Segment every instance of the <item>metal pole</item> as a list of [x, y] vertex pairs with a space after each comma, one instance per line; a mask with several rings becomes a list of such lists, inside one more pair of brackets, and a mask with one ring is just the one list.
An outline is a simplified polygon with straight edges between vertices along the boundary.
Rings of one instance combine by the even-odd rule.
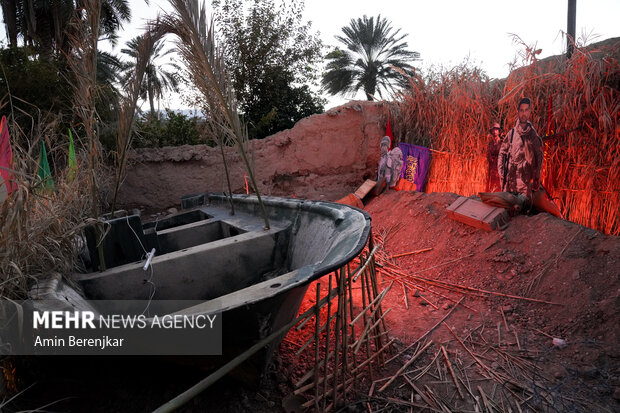
[[576, 0], [568, 0], [567, 25], [567, 51], [566, 53], [567, 59], [570, 59], [573, 53], [574, 48], [576, 25]]

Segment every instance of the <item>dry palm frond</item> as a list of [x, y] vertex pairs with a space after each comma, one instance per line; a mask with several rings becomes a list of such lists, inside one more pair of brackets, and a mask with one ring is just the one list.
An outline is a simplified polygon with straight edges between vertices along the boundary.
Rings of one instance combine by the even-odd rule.
[[194, 84], [201, 94], [206, 107], [206, 114], [209, 126], [214, 136], [219, 139], [221, 143], [234, 142], [245, 165], [247, 172], [261, 208], [266, 228], [269, 228], [268, 218], [261, 199], [253, 169], [246, 150], [247, 134], [247, 128], [242, 123], [239, 116], [235, 95], [230, 78], [226, 69], [222, 52], [218, 49], [215, 41], [212, 21], [208, 25], [204, 4], [200, 6], [198, 0], [169, 0], [175, 12], [162, 16], [160, 21], [152, 25], [152, 31], [160, 33], [171, 33], [178, 37], [177, 46], [180, 54], [187, 66]]

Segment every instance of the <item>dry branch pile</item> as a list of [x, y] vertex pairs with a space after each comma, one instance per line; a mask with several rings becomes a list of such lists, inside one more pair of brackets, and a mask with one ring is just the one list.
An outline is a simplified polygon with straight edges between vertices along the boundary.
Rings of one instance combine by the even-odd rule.
[[[397, 225], [376, 234], [375, 243], [380, 246], [375, 254], [377, 271], [383, 275], [383, 284], [401, 285], [406, 308], [410, 309], [407, 289], [414, 289], [413, 299], [423, 301], [442, 316], [421, 334], [417, 334], [411, 343], [405, 342], [399, 352], [385, 361], [384, 377], [372, 380], [366, 399], [355, 401], [356, 406], [365, 405], [368, 411], [500, 412], [551, 411], [611, 411], [602, 400], [594, 400], [587, 393], [591, 384], [584, 384], [577, 371], [549, 368], [549, 362], [561, 356], [560, 349], [566, 347], [567, 343], [540, 330], [516, 323], [507, 314], [513, 311], [513, 306], [499, 306], [493, 309], [497, 317], [490, 317], [491, 313], [478, 311], [472, 302], [494, 295], [524, 302], [534, 302], [552, 306], [556, 303], [468, 287], [446, 281], [442, 277], [428, 278], [427, 272], [468, 258], [472, 254], [450, 259], [427, 268], [413, 271], [403, 269], [393, 259], [408, 255], [423, 254], [434, 248], [427, 248], [391, 255], [382, 247], [390, 235], [399, 229]], [[460, 312], [469, 314], [482, 322], [462, 323], [457, 318]], [[441, 299], [450, 301], [449, 305], [437, 306], [433, 303]], [[411, 318], [415, 317], [416, 308], [411, 306]]]
[[395, 129], [407, 142], [430, 147], [433, 157], [428, 177], [427, 192], [454, 192], [469, 196], [485, 189], [487, 177], [486, 147], [489, 124], [499, 121], [507, 132], [516, 120], [516, 103], [525, 95], [532, 99], [533, 113], [532, 121], [541, 136], [549, 136], [546, 147], [546, 163], [543, 182], [568, 220], [614, 235], [620, 234], [620, 68], [617, 57], [620, 41], [608, 42], [600, 47], [578, 47], [570, 60], [556, 57], [543, 61], [536, 60], [534, 48], [525, 47], [522, 64], [504, 80], [491, 80], [480, 70], [467, 63], [443, 72], [433, 73], [425, 77], [416, 75], [410, 79], [411, 89], [400, 97], [391, 114]]
[[[317, 411], [336, 411], [357, 396], [360, 386], [373, 380], [374, 375], [381, 367], [392, 349], [394, 340], [389, 339], [385, 323], [385, 317], [391, 309], [383, 310], [382, 303], [391, 287], [384, 288], [381, 292], [377, 283], [374, 255], [378, 248], [374, 248], [371, 240], [368, 246], [353, 263], [355, 270], [348, 264], [312, 285], [305, 297], [316, 292], [315, 304], [310, 309], [314, 314], [314, 323], [307, 322], [313, 317], [307, 319], [290, 332], [285, 340], [295, 347], [295, 356], [307, 361], [308, 369], [303, 376], [296, 381], [293, 396], [301, 398], [298, 402], [298, 408], [313, 408]], [[297, 339], [303, 335], [303, 342]]]

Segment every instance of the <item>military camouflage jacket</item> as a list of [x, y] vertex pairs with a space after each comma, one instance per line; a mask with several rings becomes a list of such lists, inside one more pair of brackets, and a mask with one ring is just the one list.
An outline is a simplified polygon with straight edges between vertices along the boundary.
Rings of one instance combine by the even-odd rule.
[[519, 193], [531, 200], [532, 193], [536, 191], [540, 188], [540, 178], [543, 161], [542, 140], [530, 122], [529, 121], [523, 130], [517, 120], [515, 127], [506, 134], [500, 148], [498, 159], [498, 169], [502, 191], [508, 192]]

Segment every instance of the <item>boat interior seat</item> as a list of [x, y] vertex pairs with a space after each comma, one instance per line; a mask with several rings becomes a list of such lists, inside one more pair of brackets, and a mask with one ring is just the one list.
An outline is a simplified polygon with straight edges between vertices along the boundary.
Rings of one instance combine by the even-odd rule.
[[[140, 261], [145, 255], [145, 249], [147, 244], [139, 215], [129, 215], [107, 220], [103, 228], [107, 233], [101, 243], [105, 260], [105, 267], [109, 268], [133, 262]], [[86, 227], [85, 234], [88, 248], [94, 272], [100, 270], [100, 262], [98, 250], [98, 238], [94, 226]]]

